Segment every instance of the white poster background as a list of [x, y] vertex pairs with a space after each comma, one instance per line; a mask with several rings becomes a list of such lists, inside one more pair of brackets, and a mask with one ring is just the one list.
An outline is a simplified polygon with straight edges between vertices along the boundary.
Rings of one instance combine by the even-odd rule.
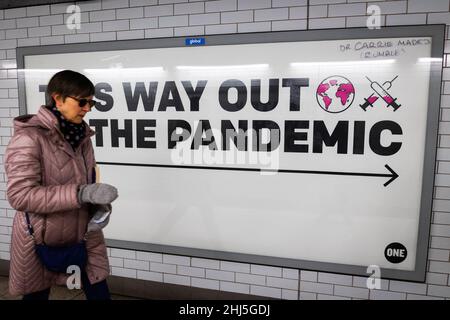
[[[281, 143], [273, 163], [281, 169], [372, 173], [387, 174], [386, 163], [400, 176], [385, 188], [383, 184], [391, 178], [292, 173], [265, 175], [257, 172], [100, 165], [101, 181], [115, 185], [119, 190], [119, 198], [114, 202], [112, 219], [105, 231], [106, 237], [112, 239], [296, 259], [363, 266], [373, 265], [400, 270], [414, 270], [420, 209], [430, 67], [431, 38], [425, 38], [417, 45], [398, 45], [399, 38], [369, 40], [316, 41], [108, 51], [25, 56], [25, 81], [28, 113], [35, 113], [44, 100], [44, 94], [38, 91], [38, 85], [47, 84], [52, 74], [63, 69], [72, 69], [86, 74], [94, 83], [107, 82], [112, 86], [113, 108], [107, 112], [92, 111], [85, 119], [119, 119], [119, 129], [124, 127], [123, 119], [156, 119], [156, 149], [137, 149], [133, 130], [133, 148], [125, 148], [124, 139], [120, 139], [120, 148], [112, 148], [109, 127], [103, 130], [104, 146], [95, 148], [97, 162], [156, 164], [172, 164], [171, 151], [167, 147], [167, 119], [180, 119], [188, 121], [195, 131], [194, 122], [206, 118], [214, 129], [220, 130], [220, 120], [232, 120], [237, 129], [238, 120], [250, 120], [262, 119], [276, 121], [281, 129]], [[340, 75], [350, 80], [355, 89], [354, 101], [348, 109], [340, 113], [328, 113], [319, 107], [316, 97], [316, 90], [321, 81], [332, 75]], [[348, 154], [337, 154], [336, 147], [323, 146], [323, 153], [312, 153], [313, 120], [323, 120], [331, 134], [339, 120], [349, 120]], [[145, 82], [147, 90], [150, 81], [159, 81], [154, 112], [145, 112], [141, 101], [136, 112], [128, 112], [122, 82], [130, 82], [134, 89], [136, 82]], [[383, 120], [393, 120], [401, 126], [403, 134], [393, 136], [386, 130], [382, 135], [383, 146], [398, 141], [402, 143], [401, 151], [391, 156], [379, 156], [368, 147], [369, 131], [373, 124]], [[221, 108], [218, 101], [219, 85], [227, 79], [239, 79], [247, 85], [247, 104], [240, 112], [228, 112]], [[308, 140], [298, 142], [309, 145], [309, 153], [284, 153], [284, 120], [310, 120], [310, 127], [299, 131], [308, 133]], [[279, 101], [277, 107], [269, 112], [257, 112], [250, 104], [250, 79], [261, 79], [261, 101], [267, 101], [270, 78], [280, 79]], [[389, 91], [402, 106], [395, 112], [379, 99], [366, 113], [359, 106], [373, 91], [366, 76], [380, 84], [397, 77]], [[175, 81], [183, 102], [185, 112], [178, 112], [170, 107], [165, 112], [157, 111], [165, 81]], [[281, 86], [282, 78], [309, 78], [309, 87], [301, 88], [300, 111], [289, 111], [289, 89]], [[195, 89], [198, 79], [208, 81], [200, 101], [200, 112], [190, 112], [189, 99], [181, 83], [189, 79]], [[406, 260], [398, 264], [389, 263], [384, 256], [385, 247], [392, 242], [402, 243], [409, 250]], [[365, 154], [353, 154], [353, 121], [366, 121]], [[372, 55], [384, 50], [399, 50], [394, 57], [363, 58], [364, 51]], [[244, 164], [210, 164], [214, 166], [244, 168], [271, 167], [248, 162]], [[388, 48], [356, 49], [372, 41], [393, 44]], [[234, 91], [230, 89], [230, 101], [235, 101]], [[220, 135], [214, 137], [220, 150]], [[420, 38], [400, 38], [404, 41]], [[341, 50], [348, 45], [350, 50]]]

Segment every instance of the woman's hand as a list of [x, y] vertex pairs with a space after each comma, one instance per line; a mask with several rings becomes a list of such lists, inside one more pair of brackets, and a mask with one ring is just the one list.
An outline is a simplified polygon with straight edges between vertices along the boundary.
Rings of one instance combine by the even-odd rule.
[[109, 204], [115, 200], [118, 196], [118, 190], [113, 186], [108, 184], [102, 183], [96, 183], [94, 184], [87, 184], [79, 186], [78, 195], [78, 200], [80, 204], [88, 203], [97, 204]]
[[105, 205], [94, 205], [90, 206], [90, 210], [89, 211], [92, 216], [92, 217], [89, 222], [87, 228], [87, 233], [100, 230], [107, 226], [109, 222], [110, 216], [110, 214], [112, 210], [112, 206], [109, 204]]

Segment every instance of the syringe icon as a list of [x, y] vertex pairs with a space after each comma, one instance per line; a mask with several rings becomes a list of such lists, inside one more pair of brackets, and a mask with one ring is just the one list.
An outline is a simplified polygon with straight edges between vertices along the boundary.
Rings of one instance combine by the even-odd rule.
[[[388, 108], [390, 106], [394, 107], [393, 108], [395, 112], [401, 105], [396, 103], [397, 98], [393, 98], [378, 82], [374, 81], [373, 81], [366, 76], [366, 77], [371, 83], [371, 87], [377, 95], [383, 99], [387, 104]], [[390, 81], [386, 81], [383, 85], [386, 86], [388, 83], [387, 88], [388, 90], [390, 88], [392, 84], [391, 84], [398, 76], [395, 77], [395, 78]]]

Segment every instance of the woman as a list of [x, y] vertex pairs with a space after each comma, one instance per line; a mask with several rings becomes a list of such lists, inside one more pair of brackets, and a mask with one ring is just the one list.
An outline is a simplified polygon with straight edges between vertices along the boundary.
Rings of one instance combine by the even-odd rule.
[[[37, 114], [20, 116], [14, 119], [14, 134], [5, 152], [5, 166], [7, 177], [7, 198], [12, 207], [17, 210], [13, 223], [10, 267], [9, 288], [11, 295], [24, 295], [23, 299], [48, 299], [51, 286], [55, 284], [65, 285], [69, 275], [50, 271], [44, 266], [35, 251], [35, 244], [44, 243], [48, 246], [63, 247], [86, 241], [87, 263], [81, 274], [81, 282], [87, 299], [111, 299], [105, 278], [109, 275], [109, 265], [104, 238], [101, 228], [92, 228], [92, 209], [102, 205], [108, 205], [117, 198], [117, 190], [111, 185], [95, 183], [95, 161], [93, 148], [90, 138], [94, 133], [82, 119], [95, 103], [93, 96], [95, 91], [92, 82], [82, 74], [69, 70], [64, 70], [55, 74], [50, 80], [47, 87], [47, 97], [51, 102], [49, 106], [41, 106]], [[27, 222], [27, 212], [33, 233], [31, 237]]]

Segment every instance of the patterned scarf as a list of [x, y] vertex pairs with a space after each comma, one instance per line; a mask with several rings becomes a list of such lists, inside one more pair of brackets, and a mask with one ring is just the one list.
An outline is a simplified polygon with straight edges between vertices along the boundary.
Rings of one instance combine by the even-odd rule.
[[57, 110], [56, 106], [48, 106], [47, 108], [53, 113], [58, 120], [60, 129], [66, 140], [72, 147], [74, 151], [77, 148], [85, 136], [85, 127], [83, 122], [79, 124], [73, 123], [65, 119], [61, 113]]

